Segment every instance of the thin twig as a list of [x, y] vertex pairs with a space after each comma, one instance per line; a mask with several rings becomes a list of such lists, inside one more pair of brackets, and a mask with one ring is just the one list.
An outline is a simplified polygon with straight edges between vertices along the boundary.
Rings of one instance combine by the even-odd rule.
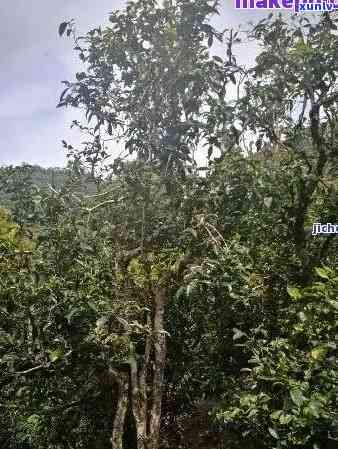
[[15, 372], [10, 375], [23, 375], [28, 374], [32, 372], [34, 372], [43, 368], [47, 368], [48, 366], [42, 364], [35, 367], [22, 371]]

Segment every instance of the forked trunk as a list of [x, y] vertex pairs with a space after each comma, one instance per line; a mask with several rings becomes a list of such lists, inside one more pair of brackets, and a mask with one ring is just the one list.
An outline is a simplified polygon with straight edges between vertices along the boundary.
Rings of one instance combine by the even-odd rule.
[[[164, 328], [164, 317], [167, 300], [167, 288], [159, 287], [156, 291], [154, 301], [154, 314], [152, 326], [152, 332], [147, 336], [143, 364], [139, 370], [135, 352], [132, 346], [129, 360], [130, 366], [130, 378], [128, 373], [119, 372], [118, 377], [119, 393], [117, 408], [115, 416], [112, 437], [111, 441], [113, 449], [123, 449], [123, 433], [130, 391], [131, 406], [135, 422], [137, 437], [137, 449], [158, 449], [160, 437], [160, 425], [163, 387], [166, 358], [166, 338]], [[151, 372], [150, 365], [151, 361], [152, 347], [153, 349], [153, 373], [151, 385], [152, 396], [148, 401], [147, 388], [147, 379]]]

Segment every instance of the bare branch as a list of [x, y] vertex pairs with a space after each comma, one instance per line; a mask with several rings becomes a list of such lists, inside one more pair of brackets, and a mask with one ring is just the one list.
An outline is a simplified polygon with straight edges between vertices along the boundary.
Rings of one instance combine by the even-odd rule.
[[15, 372], [10, 375], [26, 375], [44, 368], [48, 368], [50, 366], [48, 365], [42, 364], [37, 366], [26, 370], [22, 371]]

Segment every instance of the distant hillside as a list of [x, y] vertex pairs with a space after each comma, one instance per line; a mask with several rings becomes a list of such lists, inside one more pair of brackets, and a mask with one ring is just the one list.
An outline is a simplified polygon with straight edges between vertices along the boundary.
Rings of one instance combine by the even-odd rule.
[[48, 184], [56, 186], [60, 186], [64, 184], [67, 174], [67, 168], [44, 168], [40, 166], [36, 165], [23, 164], [19, 166], [6, 166], [0, 167], [0, 179], [1, 181], [0, 188], [4, 189], [3, 181], [6, 180], [10, 183], [13, 179], [19, 180], [30, 179], [34, 185], [39, 186], [47, 186]]
[[87, 194], [93, 194], [97, 192], [97, 187], [89, 173], [82, 173], [75, 170], [72, 170], [70, 166], [66, 168], [44, 168], [37, 165], [23, 164], [19, 166], [6, 166], [0, 167], [0, 207], [10, 210], [14, 219], [19, 223], [34, 221], [34, 217], [35, 202], [34, 197], [38, 191], [52, 188], [58, 190], [70, 182], [77, 191]]
[[46, 188], [50, 185], [57, 189], [61, 187], [65, 184], [67, 177], [68, 170], [64, 168], [45, 168], [35, 165], [24, 164], [20, 166], [10, 166], [0, 167], [0, 206], [10, 210], [18, 219], [21, 214], [22, 204], [28, 207], [27, 213], [30, 208], [28, 205], [32, 200], [32, 193], [38, 189]]

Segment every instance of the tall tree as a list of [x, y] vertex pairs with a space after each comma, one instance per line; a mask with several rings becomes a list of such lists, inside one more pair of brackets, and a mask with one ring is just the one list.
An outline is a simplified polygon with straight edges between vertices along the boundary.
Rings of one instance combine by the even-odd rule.
[[[195, 2], [185, 0], [164, 2], [161, 6], [157, 1], [129, 2], [125, 11], [112, 13], [110, 17], [111, 27], [94, 29], [81, 39], [75, 35], [72, 23], [65, 23], [60, 26], [60, 34], [66, 32], [74, 37], [79, 55], [86, 66], [86, 70], [76, 75], [77, 81], [68, 84], [60, 99], [60, 106], [70, 105], [84, 108], [88, 121], [97, 120], [93, 132], [96, 150], [105, 156], [103, 145], [103, 129], [110, 136], [117, 132], [125, 141], [125, 148], [131, 154], [136, 153], [138, 159], [147, 163], [158, 175], [159, 190], [162, 184], [167, 188], [162, 201], [166, 202], [167, 216], [163, 218], [162, 227], [172, 227], [182, 185], [178, 182], [194, 164], [193, 157], [194, 150], [201, 140], [207, 123], [203, 118], [203, 113], [212, 95], [225, 86], [227, 75], [221, 61], [210, 57], [208, 51], [215, 37], [221, 40], [221, 34], [217, 33], [209, 23], [208, 17], [217, 12], [217, 2], [202, 0]], [[134, 358], [130, 363], [130, 381], [131, 403], [137, 431], [138, 447], [158, 448], [159, 441], [161, 407], [166, 357], [165, 315], [176, 271], [182, 272], [181, 261], [177, 260], [175, 269], [169, 265], [150, 283], [149, 294], [153, 297], [150, 316], [150, 333], [146, 340], [143, 357], [143, 367]], [[136, 184], [142, 206], [141, 235], [137, 248], [144, 264], [154, 254], [161, 258], [165, 247], [184, 233], [184, 227], [178, 228], [179, 234], [166, 236], [166, 241], [162, 242], [149, 231], [150, 209], [154, 207], [157, 196], [142, 181], [138, 172], [127, 181]], [[112, 439], [116, 447], [122, 447], [122, 427], [118, 424], [126, 413], [124, 392], [125, 386], [123, 381], [120, 385], [121, 394]], [[114, 165], [115, 171], [121, 167], [119, 159]], [[151, 395], [146, 393], [150, 385]], [[219, 78], [216, 83], [215, 70]], [[155, 229], [160, 227], [153, 222]], [[150, 374], [153, 379], [149, 385]], [[88, 150], [84, 154], [88, 159]]]

